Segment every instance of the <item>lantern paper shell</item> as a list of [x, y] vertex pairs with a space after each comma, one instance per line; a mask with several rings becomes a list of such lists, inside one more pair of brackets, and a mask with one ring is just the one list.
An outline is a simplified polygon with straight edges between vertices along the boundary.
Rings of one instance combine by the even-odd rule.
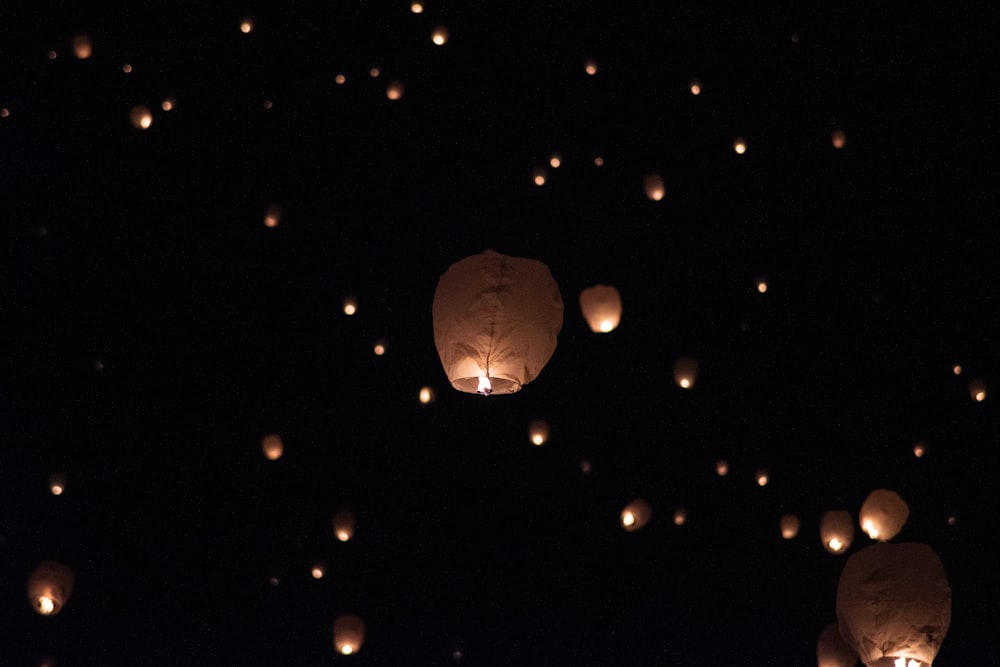
[[593, 333], [607, 333], [612, 331], [619, 325], [622, 312], [622, 303], [620, 295], [617, 289], [611, 286], [597, 285], [583, 290], [580, 295], [580, 301], [581, 311]]
[[905, 501], [895, 492], [883, 489], [876, 489], [870, 493], [863, 503], [859, 513], [859, 519], [862, 530], [872, 539], [882, 542], [890, 540], [899, 534], [906, 522], [909, 514], [909, 508]]
[[837, 554], [845, 552], [849, 547], [853, 539], [854, 529], [853, 521], [850, 513], [844, 510], [833, 510], [825, 513], [821, 519], [820, 528], [820, 534], [823, 545], [830, 553]]
[[554, 352], [563, 319], [563, 302], [557, 285], [546, 265], [536, 260], [510, 257], [490, 251], [464, 259], [452, 265], [439, 281], [434, 297], [432, 309], [435, 344], [446, 374], [453, 387], [460, 391], [485, 395], [514, 393], [537, 377]]
[[921, 667], [930, 667], [937, 654], [951, 621], [951, 590], [941, 561], [928, 545], [913, 543], [891, 544], [885, 543], [866, 547], [849, 558], [841, 574], [837, 590], [836, 605], [841, 637], [856, 650], [863, 663], [869, 667], [890, 667], [917, 661]]
[[279, 434], [272, 433], [263, 436], [261, 443], [262, 450], [265, 456], [268, 460], [275, 461], [282, 457], [283, 453], [283, 441]]
[[631, 532], [638, 530], [647, 524], [651, 516], [652, 510], [648, 502], [641, 499], [635, 499], [628, 504], [622, 511], [620, 517], [620, 523], [625, 530]]
[[56, 615], [68, 601], [72, 592], [74, 581], [74, 575], [71, 569], [67, 566], [54, 561], [44, 561], [36, 567], [29, 578], [27, 594], [33, 608], [40, 614], [46, 616]]
[[336, 618], [333, 626], [334, 644], [336, 651], [343, 655], [349, 655], [357, 653], [360, 649], [364, 641], [366, 630], [365, 624], [361, 618], [352, 614], [342, 614]]
[[792, 539], [796, 537], [799, 531], [800, 523], [798, 516], [791, 514], [784, 514], [780, 520], [780, 528], [781, 534], [784, 539]]
[[858, 657], [854, 649], [843, 640], [837, 623], [831, 623], [822, 629], [817, 642], [817, 667], [854, 667], [857, 663]]
[[333, 522], [333, 531], [338, 540], [344, 542], [349, 541], [353, 536], [356, 524], [356, 519], [354, 513], [348, 510], [340, 510], [334, 515]]

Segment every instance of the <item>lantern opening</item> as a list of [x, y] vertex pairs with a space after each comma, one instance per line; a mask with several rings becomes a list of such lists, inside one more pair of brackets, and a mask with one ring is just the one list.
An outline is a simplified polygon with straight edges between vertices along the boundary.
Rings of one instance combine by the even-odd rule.
[[831, 550], [835, 551], [839, 551], [843, 549], [843, 542], [839, 539], [833, 538], [829, 540], [828, 544]]
[[345, 644], [341, 649], [341, 653], [344, 655], [349, 655], [354, 652], [353, 651], [353, 647], [349, 644]]
[[635, 517], [632, 512], [627, 511], [622, 514], [622, 524], [627, 527], [635, 524]]
[[489, 396], [492, 392], [492, 386], [488, 377], [484, 376], [480, 376], [478, 380], [478, 386], [477, 393], [481, 394], [485, 396]]
[[44, 615], [49, 615], [53, 613], [55, 609], [55, 605], [53, 599], [47, 596], [40, 596], [37, 600], [38, 611]]
[[871, 520], [865, 520], [862, 525], [863, 530], [868, 534], [871, 539], [878, 539], [879, 535], [879, 529], [875, 526]]
[[922, 665], [919, 661], [912, 659], [907, 660], [905, 657], [901, 657], [896, 659], [894, 663], [894, 667], [919, 667]]

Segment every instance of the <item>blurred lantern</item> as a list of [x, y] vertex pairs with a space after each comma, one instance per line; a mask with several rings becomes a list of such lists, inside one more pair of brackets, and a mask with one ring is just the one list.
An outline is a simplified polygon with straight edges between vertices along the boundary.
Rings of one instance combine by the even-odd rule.
[[648, 523], [652, 511], [651, 507], [645, 500], [639, 499], [635, 499], [628, 504], [622, 511], [620, 517], [620, 521], [623, 528], [627, 531], [632, 532], [638, 530]]
[[410, 7], [411, 12], [415, 14], [419, 14], [424, 11], [424, 7], [422, 3], [418, 2], [413, 2]]
[[532, 443], [537, 446], [541, 446], [547, 442], [549, 435], [549, 424], [543, 420], [533, 420], [529, 425], [529, 438]]
[[736, 153], [740, 155], [744, 154], [747, 150], [747, 144], [743, 138], [736, 138], [733, 143], [733, 148]]
[[918, 458], [922, 458], [926, 454], [927, 450], [927, 445], [924, 441], [920, 441], [915, 444], [913, 448], [913, 452], [914, 456]]
[[240, 25], [240, 31], [245, 34], [249, 34], [253, 29], [253, 24], [252, 20], [248, 19], [244, 19]]
[[756, 287], [758, 292], [762, 294], [766, 293], [768, 289], [768, 285], [765, 279], [761, 278], [762, 279], [758, 279]]
[[962, 372], [962, 366], [957, 364], [955, 365], [954, 365], [952, 370], [954, 375], [960, 375]]
[[728, 461], [721, 459], [716, 462], [715, 468], [717, 475], [722, 476], [726, 476], [729, 470]]
[[602, 156], [595, 156], [593, 162], [595, 166], [600, 167], [604, 165], [604, 160]]
[[674, 513], [673, 517], [673, 521], [676, 526], [681, 526], [685, 524], [687, 520], [687, 513], [685, 509], [681, 508], [677, 508]]
[[380, 340], [375, 343], [373, 347], [373, 351], [376, 356], [383, 356], [386, 352], [387, 348], [386, 344], [384, 340]]
[[699, 80], [696, 79], [691, 81], [689, 85], [689, 89], [692, 95], [697, 96], [701, 94], [702, 88], [701, 84]]
[[334, 80], [337, 85], [343, 85], [346, 81], [346, 76], [342, 73], [337, 73], [339, 74], [335, 75]]
[[970, 396], [977, 402], [981, 402], [985, 400], [986, 396], [986, 384], [984, 380], [980, 379], [975, 379], [970, 382], [969, 387]]
[[420, 389], [418, 396], [419, 402], [425, 405], [432, 403], [435, 399], [435, 394], [434, 389], [428, 386], [425, 386]]
[[176, 101], [172, 98], [165, 98], [161, 103], [161, 109], [164, 111], [172, 111], [176, 105]]
[[432, 313], [435, 344], [444, 369], [453, 387], [460, 391], [485, 395], [514, 393], [537, 377], [554, 352], [563, 318], [563, 302], [557, 285], [546, 265], [536, 260], [510, 257], [490, 251], [461, 260], [452, 265], [440, 279], [433, 298]]
[[816, 651], [817, 659], [817, 667], [854, 667], [859, 659], [855, 650], [842, 639], [838, 623], [831, 623], [823, 628], [818, 638]]
[[133, 69], [131, 64], [129, 63], [125, 63], [122, 67], [123, 74], [124, 73], [128, 74], [132, 73]]
[[780, 524], [781, 536], [786, 540], [795, 538], [799, 532], [800, 526], [800, 520], [795, 514], [784, 514], [780, 520]]
[[849, 558], [841, 574], [837, 590], [836, 605], [840, 633], [846, 643], [854, 648], [867, 667], [930, 667], [940, 648], [951, 621], [951, 590], [941, 561], [928, 545], [916, 543], [891, 544], [885, 543], [866, 547]]
[[345, 297], [343, 304], [343, 311], [346, 315], [350, 316], [355, 314], [357, 310], [357, 304], [356, 300], [352, 297]]
[[371, 78], [377, 78], [380, 76], [381, 72], [380, 68], [377, 66], [372, 66], [369, 70], [369, 74]]
[[579, 465], [581, 473], [585, 475], [589, 475], [592, 471], [592, 462], [588, 459], [582, 459], [579, 461]]
[[71, 569], [65, 565], [54, 561], [44, 561], [36, 567], [29, 578], [28, 587], [28, 597], [34, 609], [41, 615], [50, 616], [57, 614], [67, 602], [72, 592], [74, 581], [74, 575]]
[[341, 510], [336, 512], [333, 518], [333, 531], [337, 539], [342, 542], [349, 541], [353, 536], [355, 528], [356, 522], [355, 514], [351, 511], [347, 510]]
[[57, 472], [50, 476], [49, 481], [49, 488], [52, 495], [59, 496], [65, 491], [66, 485], [64, 474]]
[[854, 529], [852, 517], [847, 510], [832, 510], [827, 512], [822, 516], [820, 524], [820, 534], [823, 545], [830, 553], [838, 554], [842, 553], [848, 549], [853, 539]]
[[592, 76], [596, 74], [598, 70], [598, 65], [596, 60], [592, 59], [586, 61], [584, 70], [587, 74]]
[[838, 129], [831, 132], [831, 143], [835, 149], [841, 149], [845, 146], [846, 140], [846, 133], [842, 130]]
[[342, 614], [337, 617], [333, 625], [334, 644], [336, 651], [343, 655], [352, 655], [359, 651], [364, 641], [366, 629], [365, 625], [361, 618], [352, 614]]
[[137, 105], [131, 109], [129, 118], [131, 123], [135, 128], [144, 130], [149, 128], [152, 124], [153, 120], [152, 112], [147, 106], [141, 105]]
[[326, 565], [321, 561], [314, 563], [311, 570], [311, 574], [313, 578], [318, 580], [323, 578], [325, 575]]
[[579, 299], [582, 313], [592, 331], [596, 333], [605, 333], [613, 331], [619, 325], [622, 312], [622, 302], [619, 292], [615, 287], [603, 285], [596, 285], [582, 290]]
[[386, 88], [386, 97], [390, 100], [395, 101], [401, 99], [405, 91], [404, 85], [399, 81], [391, 81]]
[[557, 153], [553, 153], [550, 157], [549, 162], [550, 166], [554, 169], [556, 169], [560, 167], [562, 163], [561, 156]]
[[661, 176], [657, 174], [650, 174], [645, 177], [644, 182], [644, 187], [646, 195], [651, 201], [661, 201], [665, 195], [665, 185]]
[[265, 110], [269, 110], [273, 108], [273, 101], [269, 99], [264, 99], [263, 103], [263, 107]]
[[274, 461], [279, 459], [283, 454], [283, 442], [281, 436], [275, 433], [271, 433], [264, 436], [261, 443], [263, 453], [268, 460]]
[[264, 223], [266, 227], [273, 228], [277, 226], [280, 222], [282, 211], [281, 207], [275, 204], [268, 205], [268, 207], [265, 214]]
[[695, 359], [687, 357], [682, 357], [676, 361], [673, 371], [675, 382], [682, 388], [689, 389], [693, 387], [697, 379], [699, 371], [699, 364]]
[[547, 177], [547, 173], [545, 169], [541, 167], [536, 167], [532, 172], [532, 177], [533, 183], [537, 186], [542, 186], [546, 183]]
[[79, 59], [86, 59], [91, 58], [93, 46], [91, 39], [88, 35], [83, 34], [75, 36], [72, 40], [72, 48], [75, 56]]
[[437, 26], [432, 33], [432, 43], [439, 46], [445, 44], [449, 38], [449, 32], [446, 26]]
[[908, 504], [895, 492], [883, 489], [876, 489], [869, 494], [862, 505], [859, 514], [859, 519], [862, 530], [872, 539], [883, 542], [890, 540], [900, 532], [905, 524], [909, 514]]
[[767, 485], [769, 481], [769, 474], [768, 470], [764, 469], [758, 469], [755, 475], [756, 482], [758, 486], [763, 487]]

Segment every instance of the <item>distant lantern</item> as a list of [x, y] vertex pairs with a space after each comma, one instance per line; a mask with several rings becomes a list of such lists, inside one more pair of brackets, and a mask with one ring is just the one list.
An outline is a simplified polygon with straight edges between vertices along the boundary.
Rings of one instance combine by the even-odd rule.
[[673, 373], [675, 382], [681, 387], [685, 389], [689, 389], [693, 387], [697, 379], [699, 371], [699, 364], [695, 359], [687, 357], [682, 357], [675, 362]]
[[381, 72], [380, 68], [377, 66], [372, 66], [369, 70], [369, 76], [372, 78], [377, 78], [380, 76]]
[[544, 420], [537, 419], [530, 422], [528, 431], [530, 441], [537, 446], [541, 446], [547, 442], [549, 435], [549, 424]]
[[386, 97], [390, 100], [395, 101], [401, 99], [405, 91], [403, 83], [399, 81], [392, 81], [387, 85], [386, 92]]
[[347, 542], [353, 537], [356, 524], [355, 514], [351, 511], [347, 510], [341, 510], [336, 512], [333, 518], [333, 532], [337, 539], [342, 542]]
[[419, 402], [425, 405], [432, 403], [436, 397], [433, 388], [428, 386], [424, 386], [419, 390], [418, 397]]
[[927, 445], [924, 441], [920, 441], [915, 444], [913, 448], [913, 452], [914, 456], [918, 458], [922, 458], [926, 454], [927, 450]]
[[817, 659], [817, 667], [853, 667], [857, 664], [858, 656], [855, 650], [842, 639], [838, 623], [831, 623], [823, 628], [818, 638], [816, 651]]
[[756, 288], [759, 294], [763, 294], [767, 292], [768, 288], [768, 284], [766, 279], [761, 278], [757, 280]]
[[356, 300], [352, 297], [345, 297], [343, 304], [343, 310], [344, 314], [350, 316], [354, 315], [357, 311], [357, 304]]
[[75, 57], [79, 59], [87, 59], [91, 57], [93, 49], [92, 39], [88, 35], [82, 34], [75, 36], [72, 40], [72, 47]]
[[263, 453], [268, 460], [274, 461], [279, 459], [283, 454], [283, 442], [281, 436], [275, 433], [271, 433], [264, 436], [261, 443]]
[[64, 493], [66, 486], [66, 481], [64, 475], [61, 473], [55, 473], [49, 477], [49, 488], [52, 495], [58, 496]]
[[592, 462], [588, 459], [581, 459], [579, 462], [579, 466], [581, 473], [585, 475], [589, 475], [592, 471]]
[[960, 375], [962, 372], [962, 366], [958, 364], [957, 364], [953, 366], [952, 370], [954, 375]]
[[337, 73], [339, 74], [335, 75], [334, 80], [337, 85], [343, 85], [346, 81], [346, 76], [342, 73]]
[[170, 111], [174, 109], [176, 105], [176, 102], [174, 98], [165, 98], [161, 103], [161, 109], [164, 111]]
[[245, 34], [249, 34], [253, 29], [253, 24], [252, 20], [248, 19], [244, 19], [240, 25], [240, 31]]
[[449, 32], [447, 27], [443, 26], [437, 26], [432, 32], [432, 43], [439, 46], [444, 45], [449, 40]]
[[0, 107], [0, 118], [6, 118], [10, 116], [10, 112], [8, 108], [6, 107]]
[[584, 69], [587, 74], [592, 76], [596, 74], [598, 70], [598, 65], [597, 61], [593, 59], [588, 59], [585, 63]]
[[549, 162], [550, 166], [555, 169], [559, 168], [562, 164], [562, 159], [559, 153], [553, 153], [550, 157]]
[[767, 469], [758, 469], [755, 475], [756, 482], [758, 486], [763, 487], [767, 485], [769, 481], [769, 473]]
[[685, 509], [681, 508], [677, 508], [674, 513], [673, 517], [673, 521], [676, 526], [682, 526], [686, 523], [687, 519], [687, 513]]
[[746, 141], [742, 138], [736, 138], [733, 143], [733, 149], [736, 153], [740, 155], [744, 154], [747, 150], [747, 146]]
[[845, 146], [846, 142], [846, 133], [842, 130], [838, 129], [831, 132], [831, 140], [832, 146], [836, 149], [841, 149]]
[[411, 12], [415, 14], [421, 14], [424, 10], [424, 5], [419, 2], [413, 2], [410, 6]]
[[780, 530], [782, 538], [788, 540], [796, 537], [800, 528], [800, 521], [797, 515], [791, 514], [784, 514], [780, 520]]
[[594, 165], [598, 167], [602, 167], [604, 164], [604, 158], [601, 156], [595, 156], [593, 161]]
[[541, 167], [535, 167], [532, 172], [532, 179], [533, 183], [537, 186], [542, 186], [546, 183], [547, 179], [547, 173], [545, 169]]
[[386, 353], [387, 349], [387, 345], [384, 340], [380, 340], [375, 343], [373, 349], [375, 356], [382, 356]]
[[895, 492], [884, 489], [876, 489], [869, 494], [862, 505], [859, 514], [859, 520], [862, 530], [872, 539], [884, 542], [890, 540], [900, 532], [905, 524], [909, 514], [908, 504]]
[[272, 204], [267, 207], [264, 219], [264, 223], [266, 227], [273, 228], [278, 226], [280, 222], [282, 214], [282, 208], [276, 204]]
[[273, 109], [273, 101], [269, 99], [265, 99], [263, 102], [263, 107], [265, 110], [269, 110]]
[[716, 474], [720, 476], [726, 476], [729, 471], [729, 465], [727, 461], [723, 459], [717, 461], [715, 466]]
[[692, 80], [689, 85], [689, 89], [692, 95], [697, 96], [701, 94], [702, 90], [701, 82], [698, 80]]
[[850, 513], [845, 510], [830, 510], [823, 515], [820, 524], [820, 534], [823, 545], [830, 553], [839, 554], [847, 550], [852, 543], [854, 532], [854, 524]]
[[336, 618], [333, 626], [334, 644], [336, 651], [343, 655], [352, 655], [359, 651], [364, 641], [366, 630], [365, 624], [361, 618], [352, 614], [342, 614]]
[[635, 499], [628, 504], [622, 511], [620, 515], [620, 521], [621, 525], [626, 531], [631, 532], [638, 530], [647, 524], [651, 516], [652, 509], [648, 502], [642, 499]]
[[837, 588], [836, 607], [840, 633], [846, 643], [854, 648], [867, 667], [931, 667], [950, 625], [952, 593], [941, 561], [929, 546], [917, 543], [885, 544], [866, 547], [850, 557], [843, 568]]
[[981, 379], [975, 379], [970, 382], [969, 387], [969, 392], [972, 399], [977, 402], [981, 402], [985, 400], [987, 394], [985, 381]]
[[514, 393], [536, 378], [554, 353], [563, 319], [563, 304], [558, 286], [546, 265], [537, 260], [511, 257], [492, 251], [468, 257], [452, 265], [440, 279], [433, 298], [432, 313], [435, 345], [446, 374], [453, 387], [460, 391], [485, 395]]
[[325, 576], [326, 568], [325, 563], [320, 561], [313, 564], [311, 571], [311, 575], [313, 578], [318, 580], [323, 578]]
[[665, 185], [662, 177], [658, 174], [650, 174], [645, 177], [644, 182], [644, 187], [646, 195], [651, 201], [661, 201], [665, 195]]
[[54, 561], [44, 561], [37, 566], [29, 578], [27, 594], [33, 608], [40, 614], [46, 616], [56, 615], [68, 601], [72, 592], [74, 581], [74, 575], [71, 569], [65, 565]]
[[615, 287], [604, 285], [595, 285], [581, 291], [579, 299], [582, 313], [593, 333], [609, 333], [618, 327], [622, 313], [622, 302], [619, 292]]
[[132, 73], [133, 72], [133, 68], [131, 64], [130, 63], [127, 63], [123, 64], [122, 69], [123, 73], [128, 74]]
[[130, 112], [130, 122], [135, 128], [144, 130], [149, 128], [152, 124], [153, 120], [152, 112], [147, 106], [141, 105], [137, 105], [132, 108]]

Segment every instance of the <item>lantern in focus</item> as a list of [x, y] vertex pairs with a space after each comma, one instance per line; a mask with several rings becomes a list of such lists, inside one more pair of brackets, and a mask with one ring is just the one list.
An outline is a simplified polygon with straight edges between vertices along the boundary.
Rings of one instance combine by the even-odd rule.
[[563, 304], [558, 286], [545, 264], [536, 260], [510, 257], [491, 251], [463, 259], [452, 265], [439, 281], [433, 300], [432, 315], [436, 348], [446, 374], [453, 387], [460, 391], [485, 395], [514, 393], [537, 377], [554, 352], [563, 318]]
[[603, 285], [596, 285], [582, 290], [579, 298], [581, 310], [591, 330], [596, 333], [605, 333], [613, 331], [619, 325], [622, 312], [622, 303], [620, 295], [615, 287]]
[[74, 575], [71, 569], [65, 565], [54, 561], [44, 561], [36, 567], [29, 578], [27, 594], [33, 608], [40, 614], [46, 616], [52, 616], [59, 613], [70, 597], [74, 582]]
[[786, 539], [786, 540], [795, 538], [799, 532], [800, 524], [799, 518], [793, 514], [784, 514], [780, 520], [780, 529], [782, 538]]
[[872, 539], [882, 542], [890, 540], [900, 532], [905, 524], [909, 514], [908, 504], [895, 492], [883, 489], [876, 489], [870, 493], [863, 503], [859, 513], [859, 519], [862, 530]]
[[279, 434], [272, 433], [264, 436], [261, 443], [262, 451], [267, 459], [273, 461], [278, 460], [283, 454], [283, 441]]
[[626, 531], [631, 532], [638, 530], [648, 523], [651, 516], [652, 509], [647, 501], [640, 499], [634, 499], [621, 511], [620, 520], [622, 526]]
[[854, 529], [852, 517], [847, 510], [831, 510], [824, 514], [820, 523], [820, 534], [823, 545], [830, 553], [837, 554], [842, 553], [848, 549], [853, 539]]
[[856, 650], [863, 663], [869, 667], [931, 667], [951, 622], [951, 590], [941, 561], [928, 545], [916, 543], [891, 544], [885, 543], [866, 547], [849, 558], [842, 571], [837, 589], [836, 606], [840, 632], [845, 642]]
[[652, 201], [661, 201], [665, 195], [665, 185], [661, 176], [657, 174], [650, 174], [644, 178], [644, 187], [647, 197]]
[[344, 542], [349, 541], [353, 536], [356, 523], [356, 518], [353, 512], [346, 510], [340, 510], [333, 516], [333, 531], [338, 540]]
[[689, 389], [693, 387], [697, 378], [699, 371], [699, 365], [696, 360], [688, 357], [681, 357], [674, 365], [673, 373], [675, 382], [682, 388]]
[[130, 122], [135, 128], [145, 130], [152, 126], [153, 119], [152, 112], [147, 106], [141, 105], [137, 105], [130, 110]]
[[547, 441], [549, 434], [549, 426], [547, 422], [543, 420], [533, 420], [529, 425], [529, 438], [532, 443], [537, 446], [541, 446]]
[[816, 651], [817, 659], [817, 667], [854, 667], [859, 659], [855, 650], [842, 639], [838, 623], [831, 623], [823, 628], [818, 638]]
[[365, 624], [361, 618], [352, 614], [342, 614], [337, 617], [333, 625], [334, 645], [337, 652], [343, 655], [352, 655], [359, 651], [363, 643], [366, 630]]
[[969, 392], [972, 399], [977, 402], [982, 402], [986, 397], [986, 384], [984, 380], [980, 379], [973, 379], [969, 385]]

